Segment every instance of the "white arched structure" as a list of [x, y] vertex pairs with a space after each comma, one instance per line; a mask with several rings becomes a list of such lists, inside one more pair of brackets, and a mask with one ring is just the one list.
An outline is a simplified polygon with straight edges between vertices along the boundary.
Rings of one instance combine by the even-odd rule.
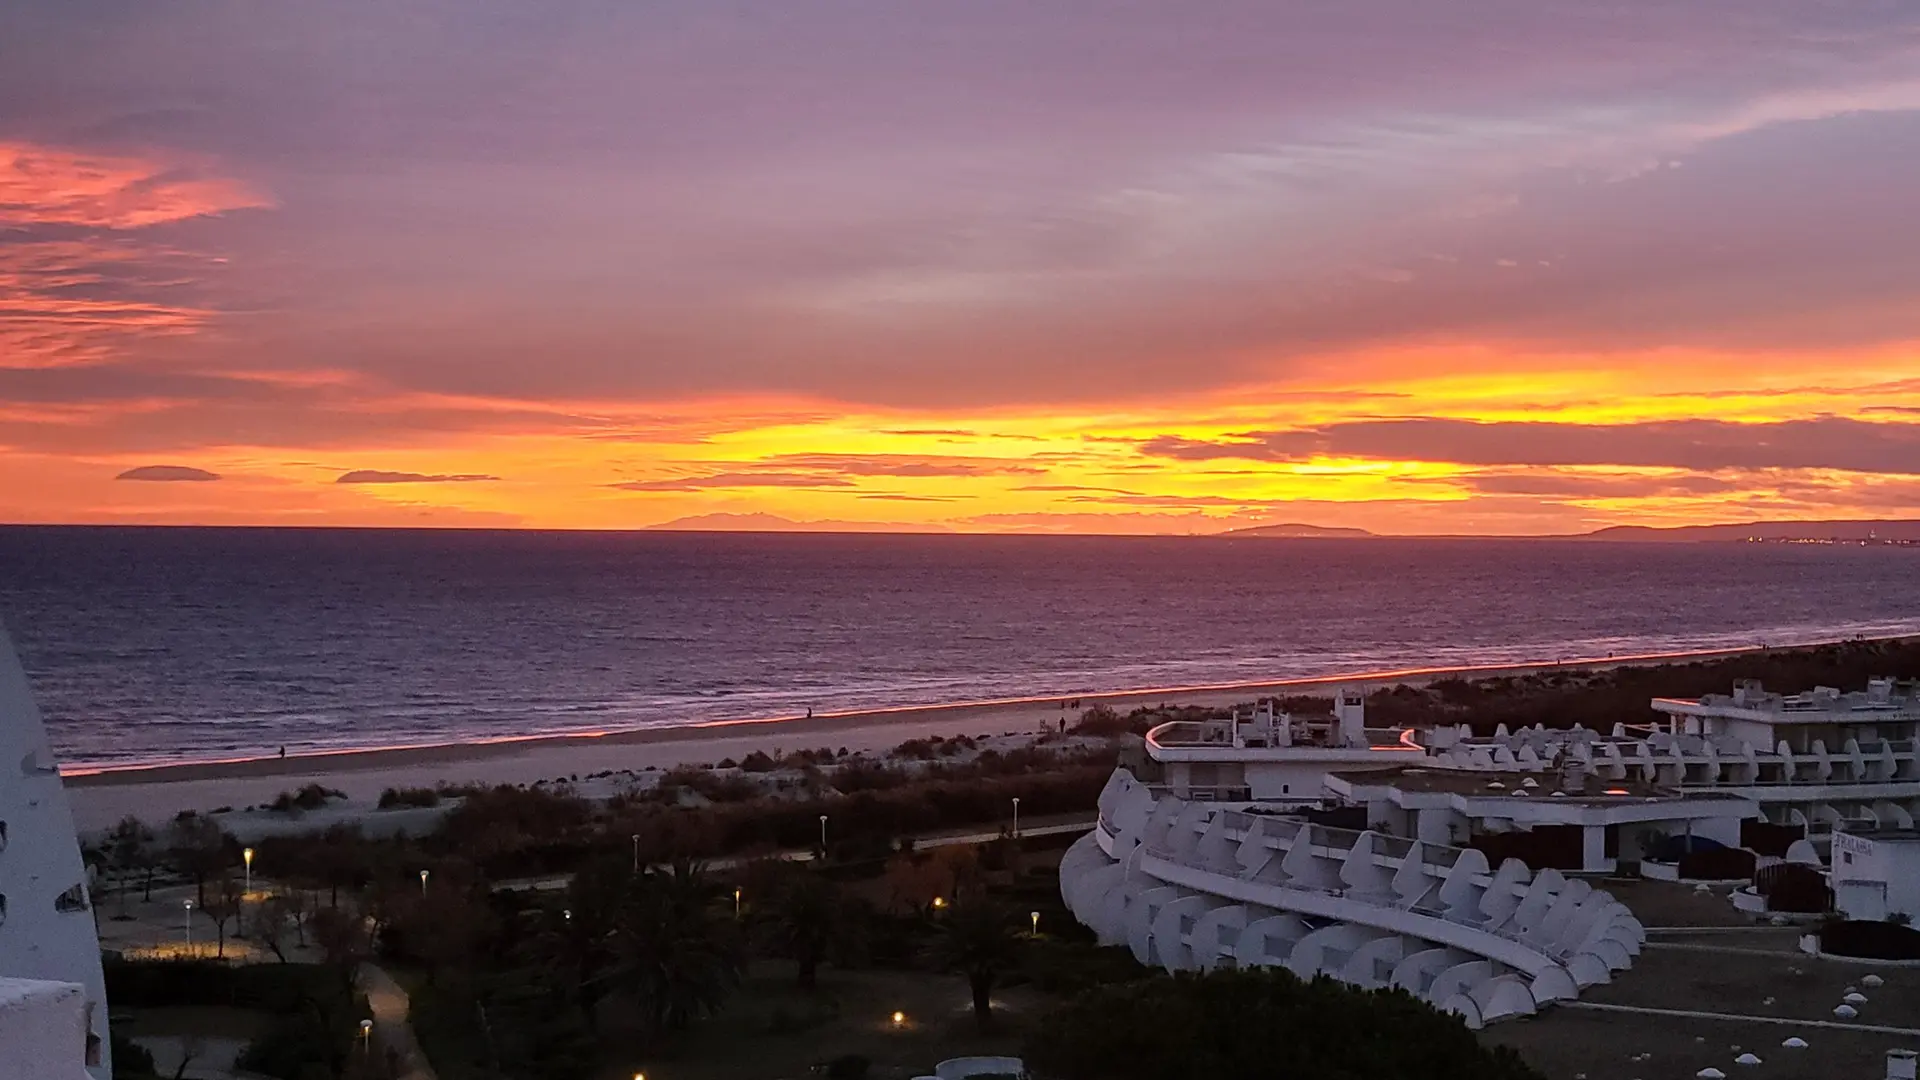
[[[86, 1032], [71, 1049], [72, 1073], [52, 1073], [53, 1077], [79, 1076], [82, 1063], [94, 1080], [110, 1080], [108, 1019], [101, 957], [84, 867], [62, 782], [24, 673], [4, 628], [0, 625], [0, 978], [76, 985], [81, 992], [69, 996], [78, 1015], [73, 1030]], [[49, 1000], [63, 1000], [69, 995], [51, 994]], [[0, 1055], [12, 1052], [0, 1040]]]
[[1175, 970], [1210, 970], [1224, 966], [1282, 966], [1305, 978], [1325, 974], [1364, 988], [1402, 987], [1477, 1027], [1568, 999], [1629, 966], [1646, 939], [1643, 927], [1624, 905], [1586, 883], [1549, 870], [1534, 874], [1515, 859], [1493, 869], [1480, 852], [1254, 814], [1155, 794], [1125, 770], [1117, 770], [1099, 797], [1099, 823], [1063, 857], [1060, 877], [1063, 900], [1103, 944], [1126, 945], [1141, 962]]

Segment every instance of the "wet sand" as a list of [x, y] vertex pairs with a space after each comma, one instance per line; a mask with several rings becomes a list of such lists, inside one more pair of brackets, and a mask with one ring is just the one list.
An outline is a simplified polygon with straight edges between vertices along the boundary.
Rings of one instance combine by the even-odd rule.
[[[884, 751], [912, 738], [1041, 731], [1078, 717], [1058, 696], [895, 708], [625, 731], [170, 765], [74, 773], [65, 780], [80, 830], [101, 829], [129, 814], [156, 823], [182, 810], [209, 810], [268, 802], [283, 791], [317, 782], [369, 805], [387, 787], [428, 787], [438, 782], [518, 784], [605, 772], [737, 759], [757, 749], [772, 753], [807, 747], [845, 747], [852, 751]], [[1490, 677], [1550, 670], [1597, 670], [1615, 666], [1709, 659], [1762, 651], [1756, 648], [1576, 659], [1544, 664], [1406, 669], [1335, 676], [1202, 686], [1159, 688], [1077, 696], [1080, 710], [1102, 703], [1123, 712], [1137, 706], [1164, 704], [1226, 706], [1268, 696], [1405, 683], [1418, 684], [1448, 677]], [[1808, 645], [1774, 646], [1772, 651]]]

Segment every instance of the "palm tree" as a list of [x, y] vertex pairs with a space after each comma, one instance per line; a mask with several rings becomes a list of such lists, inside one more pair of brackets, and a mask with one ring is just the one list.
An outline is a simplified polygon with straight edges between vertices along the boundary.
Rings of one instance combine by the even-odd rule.
[[608, 942], [610, 962], [602, 977], [609, 987], [630, 993], [647, 1010], [655, 1031], [684, 1029], [693, 1019], [716, 1012], [741, 979], [741, 964], [732, 923], [715, 915], [719, 891], [697, 865], [681, 859], [667, 872], [647, 870], [637, 876]]
[[836, 887], [814, 874], [803, 872], [793, 876], [778, 893], [767, 923], [772, 945], [797, 963], [797, 982], [800, 987], [812, 988], [816, 985], [818, 967], [846, 934], [844, 906]]
[[949, 910], [943, 922], [942, 933], [933, 945], [933, 958], [943, 969], [963, 973], [969, 982], [976, 1020], [983, 1029], [991, 1023], [991, 991], [1001, 975], [1018, 964], [1025, 944], [1009, 911], [982, 896], [958, 900]]

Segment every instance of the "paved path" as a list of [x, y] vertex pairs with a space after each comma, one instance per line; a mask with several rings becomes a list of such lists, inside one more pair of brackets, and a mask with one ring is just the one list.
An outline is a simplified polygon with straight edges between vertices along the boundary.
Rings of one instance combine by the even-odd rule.
[[1561, 1001], [1555, 1007], [1595, 1011], [1663, 1016], [1748, 1023], [1759, 1023], [1797, 1027], [1853, 1031], [1908, 1036], [1920, 1036], [1920, 1029], [1881, 1025], [1850, 1023], [1830, 1020], [1804, 1019], [1773, 1016], [1738, 1014], [1619, 1005], [1582, 1001]]
[[396, 1080], [437, 1080], [436, 1075], [420, 1050], [409, 1022], [410, 1001], [406, 992], [383, 968], [371, 963], [363, 963], [358, 971], [359, 985], [368, 998], [374, 1021], [371, 1052], [379, 1060], [386, 1060], [391, 1049], [402, 1064]]
[[[775, 859], [793, 862], [808, 862], [815, 858], [811, 849], [794, 849], [765, 855], [743, 856], [728, 856], [698, 861], [703, 868], [710, 871], [727, 871], [761, 859]], [[914, 851], [943, 846], [989, 843], [1006, 835], [1001, 831], [976, 831], [956, 834], [913, 837]], [[548, 890], [565, 888], [574, 876], [569, 873], [532, 878], [506, 879], [492, 882], [493, 890], [523, 889]], [[1084, 832], [1093, 828], [1096, 818], [1089, 816], [1083, 820], [1021, 827], [1020, 836], [1026, 838]]]

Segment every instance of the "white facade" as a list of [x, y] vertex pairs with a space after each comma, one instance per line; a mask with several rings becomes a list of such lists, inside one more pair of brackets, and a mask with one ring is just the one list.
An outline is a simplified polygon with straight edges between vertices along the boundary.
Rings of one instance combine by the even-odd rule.
[[1418, 760], [1425, 751], [1397, 730], [1368, 731], [1364, 726], [1364, 705], [1357, 695], [1343, 691], [1337, 699], [1334, 717], [1324, 722], [1293, 717], [1263, 704], [1251, 714], [1201, 722], [1177, 721], [1160, 725], [1146, 734], [1146, 751], [1161, 767], [1167, 789], [1180, 796], [1214, 801], [1316, 804], [1324, 799], [1323, 778], [1330, 772], [1394, 767]]
[[1611, 780], [1635, 780], [1687, 792], [1732, 793], [1756, 802], [1768, 822], [1805, 827], [1809, 836], [1822, 840], [1832, 832], [1912, 828], [1920, 810], [1920, 763], [1915, 736], [1920, 727], [1920, 696], [1912, 685], [1876, 678], [1865, 692], [1844, 693], [1827, 687], [1792, 697], [1768, 693], [1752, 682], [1737, 684], [1733, 695], [1711, 695], [1698, 699], [1654, 699], [1653, 708], [1669, 717], [1662, 728], [1632, 728], [1620, 723], [1606, 736], [1586, 728], [1499, 730], [1490, 738], [1475, 738], [1465, 728], [1436, 730], [1426, 736], [1436, 762], [1466, 769], [1546, 771], [1572, 765]]
[[[77, 1076], [84, 1065], [95, 1080], [110, 1080], [108, 1020], [101, 956], [82, 859], [65, 793], [39, 713], [4, 627], [0, 627], [0, 978], [76, 984], [82, 989], [82, 1024], [71, 1035], [65, 1067], [32, 1074], [49, 1077]], [[0, 1028], [0, 1064], [19, 1060], [17, 1054], [51, 1036], [36, 1028], [17, 1030], [10, 1024]]]
[[1741, 821], [1760, 816], [1753, 802], [1732, 794], [1684, 794], [1637, 785], [1612, 787], [1588, 777], [1557, 774], [1494, 773], [1418, 766], [1391, 770], [1327, 776], [1326, 790], [1344, 803], [1367, 807], [1369, 827], [1386, 834], [1446, 845], [1464, 845], [1475, 836], [1557, 826], [1580, 830], [1581, 865], [1568, 868], [1584, 873], [1611, 873], [1620, 861], [1640, 862], [1644, 840], [1653, 836], [1690, 835], [1731, 847], [1740, 847]]
[[1835, 906], [1850, 919], [1876, 921], [1903, 914], [1911, 921], [1920, 921], [1920, 831], [1900, 830], [1856, 834], [1838, 833], [1833, 836], [1830, 878], [1835, 892]]
[[86, 1043], [87, 1029], [87, 990], [76, 983], [0, 978], [0, 1080], [89, 1080], [89, 1075], [76, 1058], [74, 1047]]
[[1535, 874], [1515, 859], [1492, 869], [1481, 852], [1366, 832], [1339, 830], [1159, 794], [1120, 769], [1101, 794], [1099, 823], [1063, 857], [1060, 879], [1066, 905], [1107, 944], [1126, 944], [1141, 962], [1179, 970], [1282, 965], [1305, 979], [1323, 973], [1364, 988], [1401, 987], [1478, 1027], [1570, 998], [1629, 966], [1645, 941], [1644, 929], [1624, 906], [1585, 882], [1548, 870]]

